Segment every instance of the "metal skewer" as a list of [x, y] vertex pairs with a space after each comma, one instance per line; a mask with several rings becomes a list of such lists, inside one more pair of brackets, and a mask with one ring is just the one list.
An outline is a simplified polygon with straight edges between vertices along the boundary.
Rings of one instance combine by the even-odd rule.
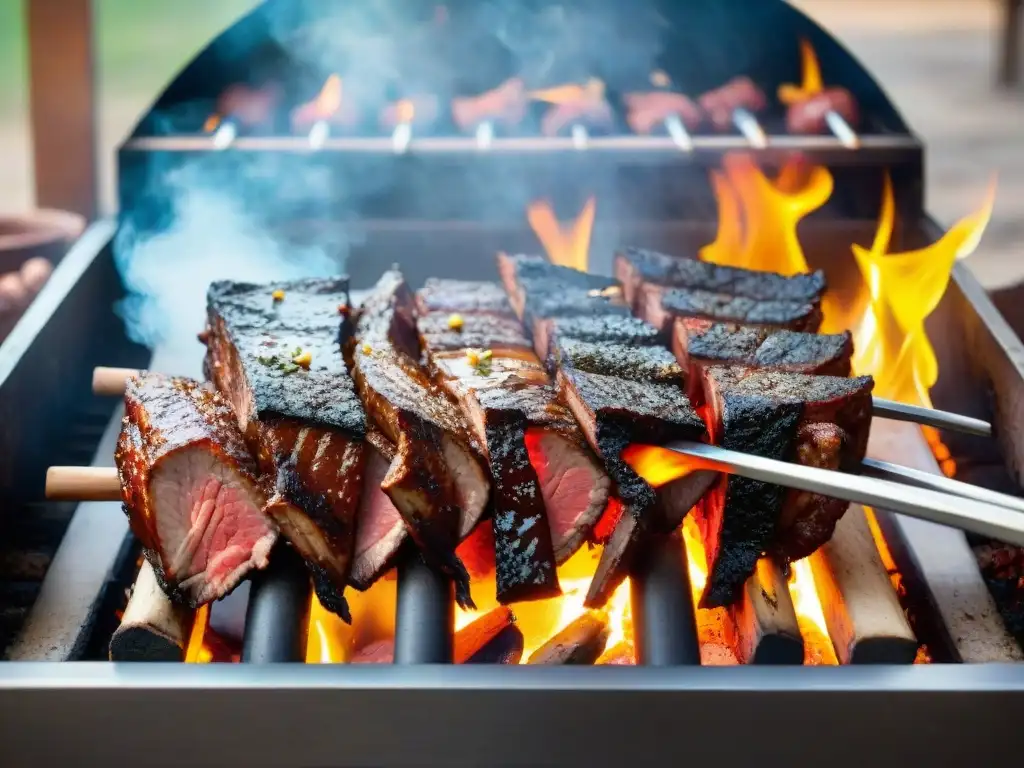
[[1024, 512], [1024, 499], [983, 488], [942, 476], [904, 466], [866, 457], [862, 463], [862, 474], [880, 479], [933, 490], [1000, 506], [1019, 512]]
[[664, 120], [664, 125], [668, 134], [679, 149], [685, 152], [692, 152], [694, 148], [693, 140], [681, 119], [678, 115], [670, 115]]
[[976, 500], [873, 478], [787, 463], [699, 443], [681, 441], [664, 446], [681, 454], [706, 461], [709, 468], [754, 479], [891, 511], [943, 525], [954, 527], [1018, 546], [1024, 546], [1024, 515], [1008, 508]]
[[493, 141], [494, 135], [494, 127], [492, 121], [484, 121], [477, 126], [475, 136], [478, 149], [488, 149]]
[[873, 415], [897, 421], [906, 421], [974, 436], [985, 437], [992, 437], [992, 427], [988, 422], [954, 413], [873, 397]]
[[753, 147], [760, 149], [766, 148], [768, 143], [767, 135], [755, 116], [748, 110], [742, 107], [738, 107], [732, 111], [732, 120], [734, 125]]
[[825, 116], [826, 123], [835, 137], [839, 139], [844, 146], [851, 149], [856, 149], [860, 147], [860, 138], [854, 130], [842, 116], [837, 112], [833, 110], [829, 110]]
[[589, 135], [586, 127], [581, 124], [574, 124], [571, 129], [571, 135], [574, 148], [578, 150], [586, 150], [589, 139]]
[[323, 147], [330, 135], [330, 124], [325, 120], [317, 120], [311, 128], [308, 135], [308, 139], [311, 149], [318, 150]]
[[228, 149], [235, 140], [238, 132], [236, 123], [231, 120], [224, 120], [217, 128], [213, 134], [212, 141], [214, 148], [218, 150]]
[[392, 134], [392, 143], [393, 149], [396, 154], [403, 154], [407, 151], [412, 138], [412, 124], [406, 120], [397, 124]]

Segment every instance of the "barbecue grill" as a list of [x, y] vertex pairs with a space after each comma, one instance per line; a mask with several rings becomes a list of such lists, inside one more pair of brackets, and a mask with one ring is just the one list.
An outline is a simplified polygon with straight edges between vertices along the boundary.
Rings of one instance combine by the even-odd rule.
[[[539, 2], [497, 22], [471, 4], [451, 3], [442, 11], [399, 2], [365, 15], [391, 47], [356, 46], [355, 35], [336, 38], [352, 19], [332, 3], [268, 1], [213, 41], [162, 94], [119, 151], [117, 220], [95, 222], [70, 252], [2, 348], [0, 382], [6, 522], [28, 516], [59, 521], [72, 507], [42, 500], [46, 467], [57, 464], [110, 465], [123, 411], [89, 391], [93, 368], [101, 364], [200, 376], [199, 350], [136, 324], [126, 333], [126, 290], [142, 285], [132, 261], [145, 243], [198, 244], [185, 224], [196, 200], [225, 199], [277, 247], [344, 264], [355, 289], [366, 289], [394, 262], [416, 287], [428, 276], [496, 280], [493, 253], [538, 251], [522, 212], [540, 197], [571, 216], [593, 195], [598, 200], [588, 268], [609, 275], [616, 246], [630, 244], [687, 256], [714, 239], [715, 195], [707, 176], [730, 152], [748, 152], [762, 168], [780, 168], [796, 153], [833, 174], [830, 200], [799, 225], [805, 254], [843, 301], [853, 303], [861, 285], [849, 243], [871, 244], [887, 173], [898, 217], [893, 249], [920, 248], [942, 235], [923, 207], [923, 149], [875, 82], [824, 30], [780, 1], [657, 3], [625, 20], [607, 3], [579, 1], [554, 15]], [[76, 507], [25, 623], [0, 666], [1, 732], [10, 761], [21, 765], [89, 756], [112, 761], [135, 749], [157, 764], [345, 765], [662, 763], [676, 754], [730, 764], [799, 759], [813, 750], [842, 765], [870, 756], [882, 764], [999, 760], [1011, 757], [1012, 710], [1024, 688], [1024, 655], [1000, 616], [964, 533], [877, 510], [877, 519], [902, 581], [902, 602], [932, 663], [801, 667], [785, 642], [740, 666], [701, 668], [683, 550], [675, 538], [633, 575], [632, 613], [639, 665], [564, 669], [453, 665], [452, 586], [409, 551], [399, 560], [393, 615], [395, 664], [300, 665], [304, 654], [309, 585], [303, 566], [282, 553], [250, 584], [241, 664], [113, 664], [103, 660], [121, 590], [135, 578], [138, 550], [115, 503], [83, 502]], [[1024, 391], [1024, 349], [967, 269], [956, 263], [944, 297], [927, 322], [941, 374], [931, 394], [936, 407], [993, 422], [993, 439], [940, 433], [963, 479], [1006, 490], [1021, 486], [1024, 442], [1015, 426]], [[461, 131], [447, 119], [381, 125], [374, 115], [354, 125], [298, 126], [292, 117], [337, 72], [355, 87], [387, 63], [386, 101], [433, 95], [442, 101], [492, 89], [525, 62], [537, 90], [601, 76], [614, 114], [614, 123], [549, 137], [532, 128]], [[842, 135], [792, 136], [772, 109], [755, 117], [756, 130], [640, 136], [625, 127], [620, 94], [645, 84], [654, 69], [693, 94], [751, 72], [766, 90], [801, 80], [800, 40], [814, 47], [825, 82], [850, 89], [862, 110], [855, 143]], [[898, 425], [875, 434], [871, 455], [936, 472], [936, 460], [917, 426]], [[155, 753], [177, 707], [207, 728]], [[240, 85], [261, 99], [255, 111], [224, 109], [222, 95]], [[563, 53], [566, 30], [588, 18], [590, 38]], [[521, 28], [545, 30], [546, 50], [528, 50]], [[612, 29], [621, 32], [622, 64], [609, 43]]]

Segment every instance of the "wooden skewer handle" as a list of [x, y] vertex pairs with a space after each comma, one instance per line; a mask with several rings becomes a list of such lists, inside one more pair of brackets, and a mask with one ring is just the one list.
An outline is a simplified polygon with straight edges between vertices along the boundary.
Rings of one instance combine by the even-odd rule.
[[121, 501], [121, 488], [116, 468], [110, 467], [90, 467], [52, 466], [47, 471], [45, 492], [48, 499], [55, 500], [98, 501]]
[[105, 367], [96, 367], [93, 374], [92, 385], [93, 393], [100, 396], [123, 396], [127, 380], [139, 373], [137, 369]]

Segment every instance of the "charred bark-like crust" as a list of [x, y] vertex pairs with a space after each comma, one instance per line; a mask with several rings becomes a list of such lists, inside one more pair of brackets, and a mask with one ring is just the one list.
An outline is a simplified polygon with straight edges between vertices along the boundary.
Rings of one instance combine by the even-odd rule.
[[520, 347], [529, 349], [531, 345], [525, 336], [518, 320], [512, 315], [505, 316], [481, 313], [460, 315], [458, 324], [453, 329], [450, 312], [435, 312], [420, 317], [417, 322], [421, 340], [423, 347], [432, 351], [452, 350], [470, 348], [478, 349], [509, 348]]
[[387, 271], [365, 301], [357, 323], [353, 356], [353, 371], [359, 392], [374, 423], [398, 451], [382, 486], [404, 518], [411, 535], [428, 559], [454, 578], [459, 604], [471, 606], [468, 573], [456, 553], [461, 512], [453, 476], [444, 458], [443, 439], [448, 438], [460, 444], [468, 454], [479, 453], [456, 406], [404, 350], [411, 348], [418, 359], [418, 351], [412, 295], [399, 271]]
[[802, 331], [813, 332], [819, 327], [822, 317], [819, 304], [800, 300], [761, 300], [730, 294], [692, 289], [670, 289], [663, 292], [660, 297], [662, 309], [671, 316], [695, 317], [704, 318], [720, 322], [758, 325]]
[[511, 316], [513, 312], [503, 289], [495, 283], [429, 278], [418, 292], [416, 298], [418, 311], [422, 317], [433, 312], [481, 314], [482, 313]]
[[[231, 397], [238, 421], [273, 490], [266, 510], [302, 557], [313, 576], [324, 607], [335, 606], [342, 617], [349, 615], [342, 594], [348, 582], [364, 462], [366, 417], [344, 359], [343, 348], [351, 329], [347, 278], [302, 280], [258, 285], [229, 282], [213, 283], [208, 293], [209, 349], [204, 366], [219, 389]], [[303, 365], [294, 362], [303, 351], [309, 357]]]
[[680, 258], [653, 251], [636, 248], [628, 248], [616, 255], [616, 276], [625, 284], [629, 279], [675, 288], [687, 288], [745, 297], [758, 300], [780, 300], [813, 303], [820, 299], [827, 286], [823, 271], [786, 276], [777, 273], [724, 266], [689, 258]]
[[524, 318], [530, 326], [538, 320], [545, 320], [556, 317], [585, 317], [614, 316], [627, 317], [631, 315], [630, 308], [617, 297], [597, 295], [592, 291], [568, 286], [546, 283], [526, 283]]
[[485, 426], [485, 434], [493, 487], [492, 501], [493, 507], [492, 527], [495, 545], [496, 591], [499, 602], [505, 603], [547, 598], [560, 594], [552, 542], [537, 474], [530, 462], [525, 440], [528, 423], [521, 410], [496, 407], [490, 395], [502, 393], [492, 390], [478, 393]]
[[550, 325], [549, 338], [552, 343], [560, 339], [576, 339], [594, 343], [613, 342], [635, 346], [656, 346], [662, 341], [660, 332], [650, 324], [631, 316], [620, 314], [595, 315], [559, 318], [553, 318], [547, 321]]
[[524, 254], [498, 254], [499, 270], [513, 275], [516, 281], [521, 284], [525, 281], [533, 281], [534, 289], [545, 285], [573, 287], [589, 290], [603, 290], [617, 286], [617, 281], [612, 278], [592, 274], [568, 267], [553, 264], [543, 256]]
[[[714, 494], [705, 501], [705, 546], [710, 567], [707, 585], [701, 600], [701, 607], [711, 608], [732, 604], [775, 534], [786, 490], [779, 486], [732, 475], [723, 475]], [[716, 416], [721, 418], [722, 448], [783, 461], [789, 460], [793, 454], [798, 426], [803, 410], [801, 403], [782, 403], [757, 394], [736, 393], [725, 389], [709, 393], [709, 401], [714, 397]]]
[[561, 370], [559, 377], [573, 389], [588, 411], [588, 420], [597, 424], [599, 429], [614, 426], [621, 428], [629, 440], [656, 445], [678, 439], [700, 439], [705, 430], [703, 422], [679, 387], [668, 384], [633, 381], [575, 370]]
[[[712, 433], [724, 446], [754, 452], [772, 447], [745, 447], [734, 440], [746, 439], [744, 430], [731, 426], [727, 418], [730, 405], [738, 413], [752, 412], [754, 404], [777, 414], [750, 417], [750, 434], [767, 441], [773, 431], [788, 423], [790, 410], [800, 412], [793, 429], [792, 447], [785, 459], [802, 464], [852, 472], [856, 471], [865, 455], [871, 415], [871, 391], [874, 385], [870, 377], [846, 378], [797, 374], [732, 367], [711, 367], [704, 372], [709, 403], [718, 407]], [[753, 553], [767, 552], [784, 562], [808, 555], [828, 540], [848, 504], [844, 501], [791, 490], [783, 493], [781, 507], [766, 542], [746, 541], [759, 530], [756, 526], [739, 522], [751, 513], [741, 503], [751, 481], [744, 481], [737, 486], [745, 493], [731, 492], [740, 478], [728, 478], [718, 490], [729, 489], [730, 498], [714, 497], [705, 500], [703, 522], [709, 560], [722, 559], [730, 548], [740, 553], [722, 560], [730, 568], [757, 560]], [[716, 579], [710, 578], [702, 605], [726, 605], [736, 592], [715, 587]], [[730, 545], [737, 539], [727, 533], [730, 529], [743, 535], [740, 549]], [[719, 536], [716, 525], [723, 529]]]
[[122, 508], [129, 520], [133, 532], [142, 544], [144, 555], [152, 566], [161, 587], [174, 601], [197, 607], [189, 593], [178, 588], [179, 576], [165, 570], [165, 543], [159, 540], [149, 484], [151, 475], [158, 464], [179, 451], [199, 447], [217, 455], [220, 461], [231, 466], [257, 490], [259, 486], [257, 467], [246, 447], [228, 403], [221, 395], [190, 379], [168, 377], [148, 372], [128, 380], [125, 393], [125, 414], [114, 457], [122, 489]]
[[849, 374], [853, 349], [852, 336], [848, 331], [838, 334], [814, 334], [732, 324], [722, 324], [691, 318], [677, 318], [674, 325], [674, 348], [680, 358], [684, 357], [688, 366], [695, 364], [707, 365], [736, 364], [748, 367], [788, 372], [840, 376], [845, 377]]
[[[341, 353], [341, 346], [350, 327], [346, 320], [349, 304], [348, 281], [344, 278], [253, 285], [244, 283], [218, 282], [212, 284], [207, 295], [211, 323], [220, 320], [237, 352], [252, 398], [252, 413], [243, 416], [260, 419], [270, 416], [282, 416], [321, 426], [337, 428], [356, 435], [365, 434], [366, 420]], [[311, 352], [312, 359], [308, 371], [291, 364], [297, 349]], [[283, 300], [275, 300], [274, 294], [283, 291]]]
[[639, 347], [625, 344], [605, 342], [595, 343], [570, 339], [563, 339], [554, 345], [553, 354], [556, 365], [567, 369], [616, 377], [632, 381], [670, 384], [681, 387], [683, 383], [683, 371], [673, 355], [666, 348], [653, 346]]

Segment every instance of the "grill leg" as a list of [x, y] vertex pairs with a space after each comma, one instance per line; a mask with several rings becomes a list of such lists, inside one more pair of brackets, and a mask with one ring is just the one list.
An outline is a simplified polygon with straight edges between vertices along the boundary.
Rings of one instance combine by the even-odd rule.
[[658, 543], [643, 561], [642, 567], [633, 576], [631, 583], [631, 598], [637, 660], [638, 664], [655, 666], [700, 665], [700, 649], [686, 555], [681, 538], [678, 532]]
[[416, 664], [451, 663], [454, 621], [453, 585], [447, 577], [427, 565], [416, 550], [409, 546], [399, 561], [395, 631], [394, 660], [395, 664]]
[[311, 587], [309, 577], [301, 558], [289, 547], [280, 542], [272, 553], [268, 567], [263, 571], [253, 576], [246, 618], [241, 661], [253, 663], [298, 662], [305, 660], [307, 617]]

